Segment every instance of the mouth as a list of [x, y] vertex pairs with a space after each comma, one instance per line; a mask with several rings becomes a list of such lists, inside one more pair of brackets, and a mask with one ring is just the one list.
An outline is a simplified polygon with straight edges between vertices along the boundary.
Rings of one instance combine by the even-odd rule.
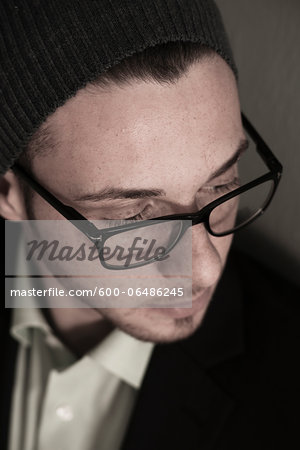
[[[212, 289], [211, 288], [207, 288], [202, 291], [200, 295], [192, 299], [192, 305], [187, 307], [187, 306], [178, 307], [172, 308], [168, 307], [164, 308], [153, 308], [153, 311], [157, 311], [157, 312], [169, 317], [176, 318], [186, 318], [192, 316], [201, 311], [205, 311], [205, 310], [209, 303], [211, 297], [211, 293]], [[187, 304], [190, 305], [190, 303]]]

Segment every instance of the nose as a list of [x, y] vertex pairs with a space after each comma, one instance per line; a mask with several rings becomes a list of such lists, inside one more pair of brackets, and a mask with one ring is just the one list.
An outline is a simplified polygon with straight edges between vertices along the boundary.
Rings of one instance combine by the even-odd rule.
[[221, 258], [217, 250], [213, 244], [208, 233], [203, 224], [192, 226], [192, 264], [193, 286], [199, 290], [213, 286], [218, 280], [222, 270], [222, 263]]

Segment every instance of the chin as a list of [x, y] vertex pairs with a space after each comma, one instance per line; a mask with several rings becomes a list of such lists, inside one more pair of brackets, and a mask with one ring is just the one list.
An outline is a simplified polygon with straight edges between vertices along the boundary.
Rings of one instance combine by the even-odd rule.
[[181, 309], [181, 314], [177, 311], [172, 310], [168, 311], [164, 311], [152, 309], [117, 309], [113, 310], [106, 309], [97, 310], [100, 314], [124, 332], [142, 341], [157, 343], [169, 343], [178, 341], [190, 337], [198, 328], [202, 323], [207, 308], [195, 312], [190, 308]]

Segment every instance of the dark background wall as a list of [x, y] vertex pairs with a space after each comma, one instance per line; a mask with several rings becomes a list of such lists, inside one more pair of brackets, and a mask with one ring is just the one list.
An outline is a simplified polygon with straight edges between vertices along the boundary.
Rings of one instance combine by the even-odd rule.
[[260, 259], [300, 285], [300, 110], [300, 0], [216, 0], [222, 14], [232, 45], [240, 76], [239, 86], [242, 108], [284, 166], [284, 173], [278, 193], [266, 215], [253, 224], [247, 231], [242, 231], [236, 235], [235, 243], [249, 253], [258, 255]]

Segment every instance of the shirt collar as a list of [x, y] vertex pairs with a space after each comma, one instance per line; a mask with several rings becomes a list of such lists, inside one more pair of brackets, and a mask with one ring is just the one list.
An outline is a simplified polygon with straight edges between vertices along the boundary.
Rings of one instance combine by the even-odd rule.
[[14, 308], [12, 314], [12, 320], [10, 329], [10, 333], [12, 337], [19, 341], [19, 343], [27, 347], [32, 345], [32, 335], [30, 331], [33, 328], [41, 330], [45, 335], [53, 334], [51, 328], [44, 318], [42, 313], [39, 308]]
[[110, 372], [122, 379], [129, 384], [136, 388], [139, 388], [142, 382], [153, 348], [154, 344], [150, 342], [144, 342], [139, 340], [116, 328], [103, 340], [101, 344], [97, 346], [89, 352], [89, 356], [98, 364], [104, 367]]
[[[104, 367], [108, 371], [132, 386], [137, 389], [140, 387], [153, 349], [154, 344], [150, 342], [144, 342], [137, 339], [116, 328], [107, 337], [84, 356], [91, 359], [96, 365]], [[44, 317], [40, 309], [36, 308], [26, 308], [22, 309], [13, 309], [12, 322], [10, 330], [11, 335], [23, 345], [28, 346], [32, 346], [32, 335], [31, 331], [33, 328], [41, 330], [44, 333], [46, 341], [53, 343], [53, 341], [59, 342], [61, 347], [65, 347], [58, 339]]]

